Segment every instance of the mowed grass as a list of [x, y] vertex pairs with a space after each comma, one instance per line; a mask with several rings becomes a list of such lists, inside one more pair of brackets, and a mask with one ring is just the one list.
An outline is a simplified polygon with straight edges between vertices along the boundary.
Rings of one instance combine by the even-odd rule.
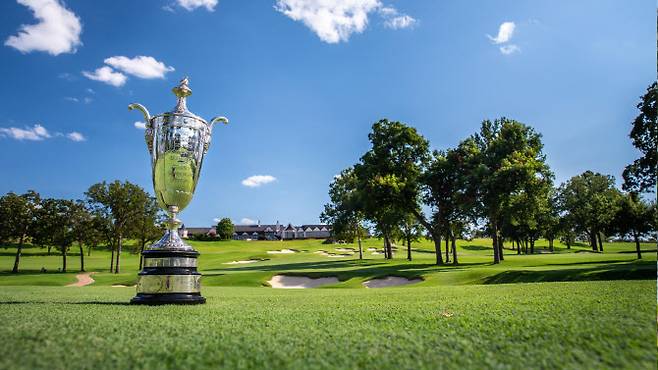
[[577, 282], [371, 289], [314, 289], [290, 291], [261, 288], [205, 287], [204, 294], [208, 299], [207, 305], [146, 307], [125, 305], [134, 292], [124, 288], [3, 287], [0, 291], [0, 317], [2, 321], [3, 345], [0, 357], [0, 369], [122, 369], [133, 368], [156, 369], [240, 368], [289, 369], [357, 368], [372, 369], [532, 369], [581, 368], [652, 369], [656, 367], [655, 281], [607, 281], [603, 282]]
[[[10, 274], [14, 248], [0, 249], [0, 315], [3, 343], [0, 358], [0, 369], [230, 368], [305, 369], [357, 368], [376, 369], [455, 369], [604, 368], [656, 369], [656, 245], [643, 244], [644, 260], [637, 260], [632, 243], [606, 243], [604, 253], [591, 253], [586, 245], [567, 248], [558, 244], [555, 253], [547, 253], [543, 240], [537, 247], [535, 255], [518, 255], [507, 249], [505, 262], [492, 266], [491, 240], [460, 241], [458, 245], [460, 265], [434, 266], [433, 244], [426, 240], [414, 245], [413, 262], [406, 261], [406, 251], [401, 246], [390, 262], [366, 248], [381, 248], [381, 241], [372, 238], [364, 243], [364, 260], [359, 262], [356, 255], [332, 259], [316, 252], [345, 253], [336, 248], [357, 248], [353, 245], [327, 245], [315, 240], [288, 242], [191, 242], [202, 253], [198, 264], [204, 275], [202, 293], [209, 300], [206, 305], [145, 307], [127, 305], [135, 289], [110, 287], [115, 284], [135, 284], [138, 260], [136, 254], [124, 253], [121, 274], [110, 274], [108, 251], [95, 251], [86, 259], [87, 271], [95, 271], [96, 283], [82, 288], [62, 286], [75, 281], [80, 256], [69, 256], [69, 273], [58, 273], [62, 257], [38, 248], [26, 248], [21, 274]], [[277, 274], [339, 277], [339, 284], [306, 290], [278, 290], [267, 287], [267, 280]], [[396, 288], [364, 289], [361, 282], [390, 275], [424, 278], [422, 283]], [[294, 248], [298, 254], [271, 254], [266, 251]], [[245, 259], [263, 259], [255, 263], [240, 265], [226, 263]]]

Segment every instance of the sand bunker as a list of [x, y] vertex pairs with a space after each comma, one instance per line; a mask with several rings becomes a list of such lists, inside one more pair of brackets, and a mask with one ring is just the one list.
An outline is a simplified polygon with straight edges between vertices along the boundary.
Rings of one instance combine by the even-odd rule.
[[249, 260], [243, 260], [235, 261], [224, 263], [225, 264], [246, 264], [260, 262], [264, 260], [251, 259]]
[[362, 283], [366, 288], [382, 288], [386, 287], [406, 285], [418, 283], [422, 282], [423, 280], [419, 278], [410, 279], [402, 277], [389, 276], [384, 278], [373, 279]]
[[351, 256], [355, 253], [354, 252], [338, 254], [334, 253], [328, 252], [325, 250], [320, 250], [315, 252], [317, 254], [319, 254], [327, 257], [336, 258], [350, 257]]
[[334, 277], [329, 277], [313, 278], [301, 276], [274, 275], [268, 282], [272, 288], [287, 289], [297, 289], [312, 288], [324, 285], [335, 284], [339, 282], [338, 278]]
[[355, 252], [355, 249], [353, 248], [335, 248], [336, 251], [341, 252]]
[[372, 248], [367, 248], [367, 251], [377, 251], [377, 248], [374, 248], [370, 247]]
[[66, 286], [73, 287], [80, 287], [84, 286], [89, 285], [95, 282], [95, 281], [92, 277], [91, 279], [91, 274], [95, 274], [95, 272], [88, 272], [90, 273], [85, 273], [77, 274], [76, 276], [77, 282], [70, 284]]
[[268, 254], [286, 254], [297, 253], [298, 251], [291, 249], [283, 249], [279, 250], [275, 250], [267, 251]]

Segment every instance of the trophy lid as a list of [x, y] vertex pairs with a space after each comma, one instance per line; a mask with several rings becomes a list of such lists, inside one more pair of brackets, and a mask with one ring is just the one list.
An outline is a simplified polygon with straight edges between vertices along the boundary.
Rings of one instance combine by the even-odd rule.
[[185, 77], [180, 81], [179, 85], [173, 88], [172, 91], [177, 97], [177, 102], [175, 107], [173, 111], [165, 113], [167, 115], [180, 115], [189, 116], [200, 120], [206, 123], [206, 121], [202, 118], [189, 111], [186, 104], [186, 98], [192, 94], [192, 90], [189, 86], [189, 78]]

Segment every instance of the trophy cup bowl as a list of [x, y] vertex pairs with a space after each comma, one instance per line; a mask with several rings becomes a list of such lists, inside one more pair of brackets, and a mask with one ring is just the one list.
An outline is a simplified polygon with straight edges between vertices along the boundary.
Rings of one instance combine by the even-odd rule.
[[168, 215], [165, 234], [160, 240], [146, 248], [143, 253], [145, 267], [138, 273], [137, 294], [130, 302], [136, 304], [191, 304], [206, 303], [200, 292], [200, 281], [201, 275], [197, 270], [197, 260], [199, 253], [181, 239], [178, 229], [182, 222], [176, 217], [191, 201], [198, 181], [204, 157], [209, 147], [213, 125], [218, 122], [229, 123], [225, 117], [215, 117], [209, 122], [189, 111], [186, 105], [186, 99], [192, 92], [188, 85], [190, 81], [185, 77], [178, 85], [172, 89], [177, 98], [177, 104], [173, 111], [151, 117], [147, 109], [140, 104], [134, 103], [128, 106], [130, 110], [137, 109], [142, 112], [146, 120], [145, 139], [151, 158], [152, 178], [156, 198], [159, 205]]

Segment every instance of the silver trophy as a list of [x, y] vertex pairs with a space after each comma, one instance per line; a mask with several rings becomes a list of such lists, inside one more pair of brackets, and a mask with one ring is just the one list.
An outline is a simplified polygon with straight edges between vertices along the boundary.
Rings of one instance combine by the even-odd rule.
[[219, 116], [207, 121], [189, 111], [186, 105], [186, 98], [192, 94], [188, 78], [184, 78], [179, 85], [171, 89], [177, 98], [177, 103], [173, 111], [151, 117], [147, 109], [140, 104], [134, 103], [129, 105], [129, 110], [138, 109], [143, 113], [146, 121], [145, 140], [151, 159], [153, 186], [159, 206], [166, 211], [169, 217], [166, 223], [167, 229], [163, 237], [155, 243], [147, 247], [143, 253], [144, 263], [137, 285], [137, 295], [130, 301], [135, 304], [204, 303], [206, 299], [200, 295], [200, 274], [197, 270], [197, 260], [199, 253], [181, 239], [178, 232], [181, 222], [176, 216], [190, 203], [199, 178], [203, 160], [210, 144], [213, 125], [218, 122], [228, 123], [227, 118]]

